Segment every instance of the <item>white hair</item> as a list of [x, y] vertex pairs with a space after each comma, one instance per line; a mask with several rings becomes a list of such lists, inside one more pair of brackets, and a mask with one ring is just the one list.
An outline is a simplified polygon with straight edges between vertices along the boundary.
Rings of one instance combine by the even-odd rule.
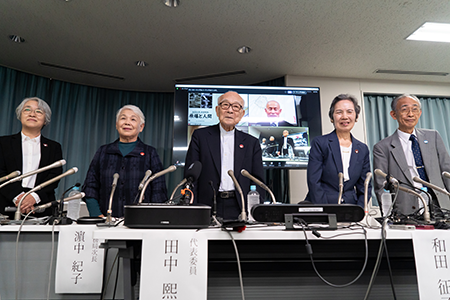
[[140, 121], [139, 126], [145, 124], [145, 117], [143, 113], [140, 109], [140, 108], [134, 105], [125, 105], [117, 111], [116, 118], [116, 123], [118, 122], [120, 114], [122, 113], [122, 111], [127, 109], [131, 110], [139, 117]]

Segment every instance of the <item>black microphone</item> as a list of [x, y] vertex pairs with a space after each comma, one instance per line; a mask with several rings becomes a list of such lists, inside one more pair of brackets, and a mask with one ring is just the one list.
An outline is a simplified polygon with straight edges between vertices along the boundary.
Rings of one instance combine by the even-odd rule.
[[235, 185], [236, 190], [237, 190], [241, 197], [242, 206], [242, 210], [241, 213], [238, 218], [241, 221], [245, 221], [247, 220], [246, 211], [245, 202], [242, 190], [237, 180], [234, 175], [234, 173], [232, 170], [228, 170], [228, 174], [231, 178]]
[[21, 172], [17, 170], [18, 171], [15, 171], [5, 176], [0, 178], [0, 182], [3, 182], [16, 177], [20, 175], [21, 173]]
[[64, 198], [65, 194], [75, 187], [79, 187], [82, 185], [79, 183], [77, 183], [71, 186], [71, 187], [64, 191], [61, 197], [62, 199]]
[[385, 173], [379, 169], [375, 169], [374, 171], [375, 175], [382, 177], [384, 177], [387, 182], [395, 187], [399, 186], [399, 181], [390, 175]]
[[273, 204], [277, 204], [276, 203], [275, 197], [272, 191], [262, 182], [255, 177], [250, 174], [247, 170], [243, 169], [242, 168], [241, 173], [242, 175], [248, 178], [257, 184], [269, 193], [271, 197]]
[[170, 203], [172, 202], [176, 191], [177, 191], [179, 187], [184, 186], [189, 189], [193, 182], [195, 182], [201, 174], [202, 166], [201, 162], [197, 161], [195, 161], [186, 169], [185, 173], [185, 177], [174, 189], [168, 201]]
[[110, 194], [109, 205], [107, 212], [107, 215], [105, 223], [106, 223], [110, 224], [111, 222], [112, 204], [113, 196], [114, 195], [117, 184], [117, 182], [119, 178], [119, 174], [117, 173], [116, 172], [113, 176], [113, 180], [111, 192]]
[[187, 186], [193, 185], [191, 184], [196, 181], [200, 175], [202, 170], [202, 163], [199, 161], [195, 161], [189, 166], [185, 173], [186, 185]]
[[44, 211], [45, 209], [58, 205], [58, 204], [66, 202], [83, 198], [85, 196], [85, 192], [81, 192], [77, 194], [76, 195], [65, 198], [60, 198], [62, 199], [56, 200], [36, 207], [32, 210], [36, 213], [40, 213]]
[[[211, 219], [211, 225], [216, 225], [220, 226], [221, 224], [222, 223], [218, 220], [217, 213], [217, 203], [216, 194], [216, 190], [214, 187], [213, 181], [211, 180], [210, 179], [209, 183], [213, 191], [213, 209]], [[220, 217], [219, 219], [221, 219]]]

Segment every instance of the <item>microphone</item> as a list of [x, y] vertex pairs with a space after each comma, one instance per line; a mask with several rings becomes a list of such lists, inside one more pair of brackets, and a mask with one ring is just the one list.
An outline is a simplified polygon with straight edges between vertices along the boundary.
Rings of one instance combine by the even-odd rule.
[[[53, 178], [35, 187], [23, 195], [23, 196], [20, 200], [18, 206], [17, 206], [19, 209], [17, 209], [15, 215], [14, 220], [20, 220], [20, 209], [23, 199], [27, 198], [25, 197], [27, 196], [33, 192], [34, 192], [38, 191], [47, 186], [55, 182], [60, 180], [62, 178], [75, 173], [78, 171], [78, 167], [73, 167], [64, 173]], [[60, 160], [62, 161], [56, 162], [59, 163], [63, 161], [64, 161], [65, 164], [65, 160]], [[54, 166], [56, 163], [53, 164]]]
[[237, 180], [234, 175], [234, 173], [232, 170], [228, 170], [228, 174], [231, 178], [234, 183], [236, 189], [239, 193], [241, 197], [242, 205], [242, 209], [241, 213], [238, 218], [241, 221], [245, 221], [247, 220], [246, 211], [245, 202], [242, 190]]
[[217, 216], [217, 204], [216, 195], [216, 191], [214, 187], [213, 181], [211, 180], [210, 179], [209, 183], [213, 191], [213, 210], [211, 218], [211, 225], [216, 225], [220, 226], [221, 224], [218, 219]]
[[186, 178], [186, 185], [190, 185], [197, 180], [201, 173], [202, 169], [202, 163], [198, 161], [196, 161], [192, 163], [186, 171], [185, 180]]
[[372, 173], [371, 172], [367, 172], [366, 174], [366, 178], [364, 182], [364, 206], [365, 214], [368, 214], [368, 202], [370, 198], [368, 194], [368, 186], [370, 181], [372, 177]]
[[166, 174], [174, 171], [177, 169], [176, 166], [172, 165], [167, 168], [157, 173], [152, 175], [147, 181], [144, 185], [143, 190], [142, 188], [141, 193], [138, 204], [142, 203], [143, 198], [145, 193], [145, 191], [149, 183], [155, 179]]
[[107, 216], [105, 222], [106, 223], [110, 224], [111, 222], [112, 204], [113, 197], [117, 184], [117, 182], [119, 178], [119, 174], [117, 173], [116, 172], [113, 176], [113, 180], [112, 187], [110, 195], [109, 204], [107, 212]]
[[3, 182], [16, 177], [20, 175], [21, 173], [21, 172], [17, 170], [18, 171], [15, 171], [11, 173], [10, 174], [0, 178], [0, 182]]
[[413, 181], [420, 183], [423, 185], [428, 187], [432, 189], [440, 192], [448, 196], [450, 196], [450, 193], [446, 190], [428, 182], [427, 182], [416, 176], [414, 178], [413, 176]]
[[390, 175], [385, 173], [379, 169], [375, 169], [374, 171], [375, 175], [382, 177], [384, 177], [386, 180], [388, 182], [394, 186], [395, 187], [399, 186], [399, 181]]
[[248, 178], [257, 184], [269, 193], [271, 197], [273, 204], [276, 204], [275, 196], [274, 195], [270, 189], [262, 182], [250, 174], [247, 170], [243, 169], [242, 168], [241, 173], [242, 175]]
[[446, 171], [444, 171], [443, 173], [442, 171], [442, 176], [448, 178], [450, 178], [450, 173]]
[[339, 189], [338, 204], [341, 204], [342, 200], [343, 188], [344, 174], [341, 172], [338, 173], [339, 183]]
[[33, 210], [35, 213], [39, 213], [43, 212], [47, 208], [55, 206], [62, 202], [65, 202], [83, 198], [85, 195], [85, 193], [83, 192], [77, 194], [66, 198], [62, 198], [58, 200], [54, 201], [35, 207]]
[[197, 180], [200, 175], [202, 168], [202, 163], [198, 161], [194, 161], [186, 170], [185, 174], [185, 178], [177, 185], [173, 191], [169, 200], [170, 203], [173, 200], [175, 193], [178, 189], [180, 186], [185, 185], [188, 189], [191, 184]]
[[138, 191], [141, 191], [144, 186], [145, 183], [149, 178], [151, 176], [152, 172], [151, 170], [147, 170], [144, 177], [140, 183], [138, 189]]
[[426, 222], [430, 222], [430, 216], [428, 207], [426, 202], [424, 198], [418, 193], [412, 190], [402, 186], [399, 184], [398, 180], [391, 176], [385, 173], [379, 169], [375, 169], [374, 171], [375, 175], [385, 178], [388, 181], [396, 188], [400, 190], [413, 195], [417, 197], [422, 201], [424, 209], [424, 219]]
[[52, 164], [49, 165], [33, 171], [28, 172], [20, 176], [14, 178], [9, 182], [11, 183], [15, 182], [20, 181], [25, 178], [42, 172], [46, 171], [50, 169], [55, 168], [62, 166], [66, 164], [66, 160], [62, 159], [62, 160], [57, 161]]

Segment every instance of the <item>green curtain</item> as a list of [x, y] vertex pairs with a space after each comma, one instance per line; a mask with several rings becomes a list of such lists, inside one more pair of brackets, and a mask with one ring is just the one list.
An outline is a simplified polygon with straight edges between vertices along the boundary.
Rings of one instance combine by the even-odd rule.
[[[399, 95], [364, 94], [364, 105], [366, 125], [367, 140], [367, 144], [370, 150], [379, 141], [394, 133], [398, 126], [397, 121], [393, 120], [390, 114], [392, 100]], [[416, 95], [420, 100], [422, 108], [422, 114], [417, 125], [417, 128], [435, 129], [439, 132], [448, 150], [450, 138], [450, 124], [447, 117], [450, 116], [450, 98], [441, 98], [429, 96], [424, 96]], [[371, 155], [371, 165], [373, 169], [373, 155]], [[376, 199], [373, 193], [374, 204]]]
[[[60, 183], [57, 192], [58, 197], [62, 191], [77, 182], [83, 183], [90, 163], [96, 151], [101, 145], [110, 143], [119, 137], [115, 128], [115, 118], [117, 110], [124, 105], [133, 104], [139, 107], [143, 112], [146, 118], [145, 128], [140, 136], [144, 143], [151, 145], [156, 148], [164, 167], [168, 167], [172, 162], [173, 120], [173, 114], [174, 100], [173, 93], [157, 93], [124, 91], [100, 88], [69, 83], [28, 74], [0, 66], [0, 95], [2, 102], [0, 135], [10, 135], [20, 131], [21, 125], [15, 115], [15, 108], [24, 98], [36, 96], [46, 101], [52, 109], [52, 119], [50, 124], [43, 129], [41, 134], [62, 144], [63, 156], [67, 162], [64, 171], [74, 166], [80, 170], [75, 174], [65, 178]], [[175, 175], [166, 177], [168, 187], [175, 186], [178, 179]]]

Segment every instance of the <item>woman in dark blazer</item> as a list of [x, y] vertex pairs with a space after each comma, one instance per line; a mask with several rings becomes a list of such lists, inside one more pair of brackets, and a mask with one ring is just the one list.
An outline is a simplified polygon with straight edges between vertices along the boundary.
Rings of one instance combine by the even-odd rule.
[[[18, 119], [22, 124], [21, 132], [13, 135], [5, 136], [0, 137], [0, 177], [5, 176], [14, 171], [19, 171], [23, 174], [49, 165], [62, 159], [62, 150], [60, 144], [42, 136], [41, 131], [44, 126], [50, 123], [51, 117], [51, 109], [45, 101], [36, 97], [24, 99], [16, 109], [16, 114]], [[4, 213], [5, 207], [12, 207], [19, 204], [20, 200], [30, 189], [55, 177], [62, 173], [62, 167], [57, 167], [23, 179], [21, 182], [17, 182], [7, 185], [0, 190], [0, 213]], [[27, 213], [34, 208], [35, 205], [41, 205], [55, 200], [55, 190], [58, 185], [59, 181], [45, 187], [38, 191], [30, 194], [22, 201], [20, 209], [22, 213]], [[38, 217], [44, 216], [52, 214], [50, 208], [41, 213], [32, 215]]]
[[[351, 131], [357, 120], [360, 112], [360, 107], [355, 97], [347, 94], [341, 94], [334, 98], [331, 104], [329, 112], [329, 117], [335, 128], [333, 132], [316, 138], [312, 141], [307, 172], [307, 180], [309, 192], [305, 200], [315, 203], [322, 204], [337, 204], [339, 200], [339, 173], [342, 173], [344, 178], [343, 187], [343, 191], [341, 203], [350, 204], [357, 204], [364, 208], [364, 183], [367, 173], [370, 172], [370, 166], [369, 151], [367, 145], [354, 138], [351, 133]], [[368, 193], [371, 194], [371, 186], [370, 183]]]

